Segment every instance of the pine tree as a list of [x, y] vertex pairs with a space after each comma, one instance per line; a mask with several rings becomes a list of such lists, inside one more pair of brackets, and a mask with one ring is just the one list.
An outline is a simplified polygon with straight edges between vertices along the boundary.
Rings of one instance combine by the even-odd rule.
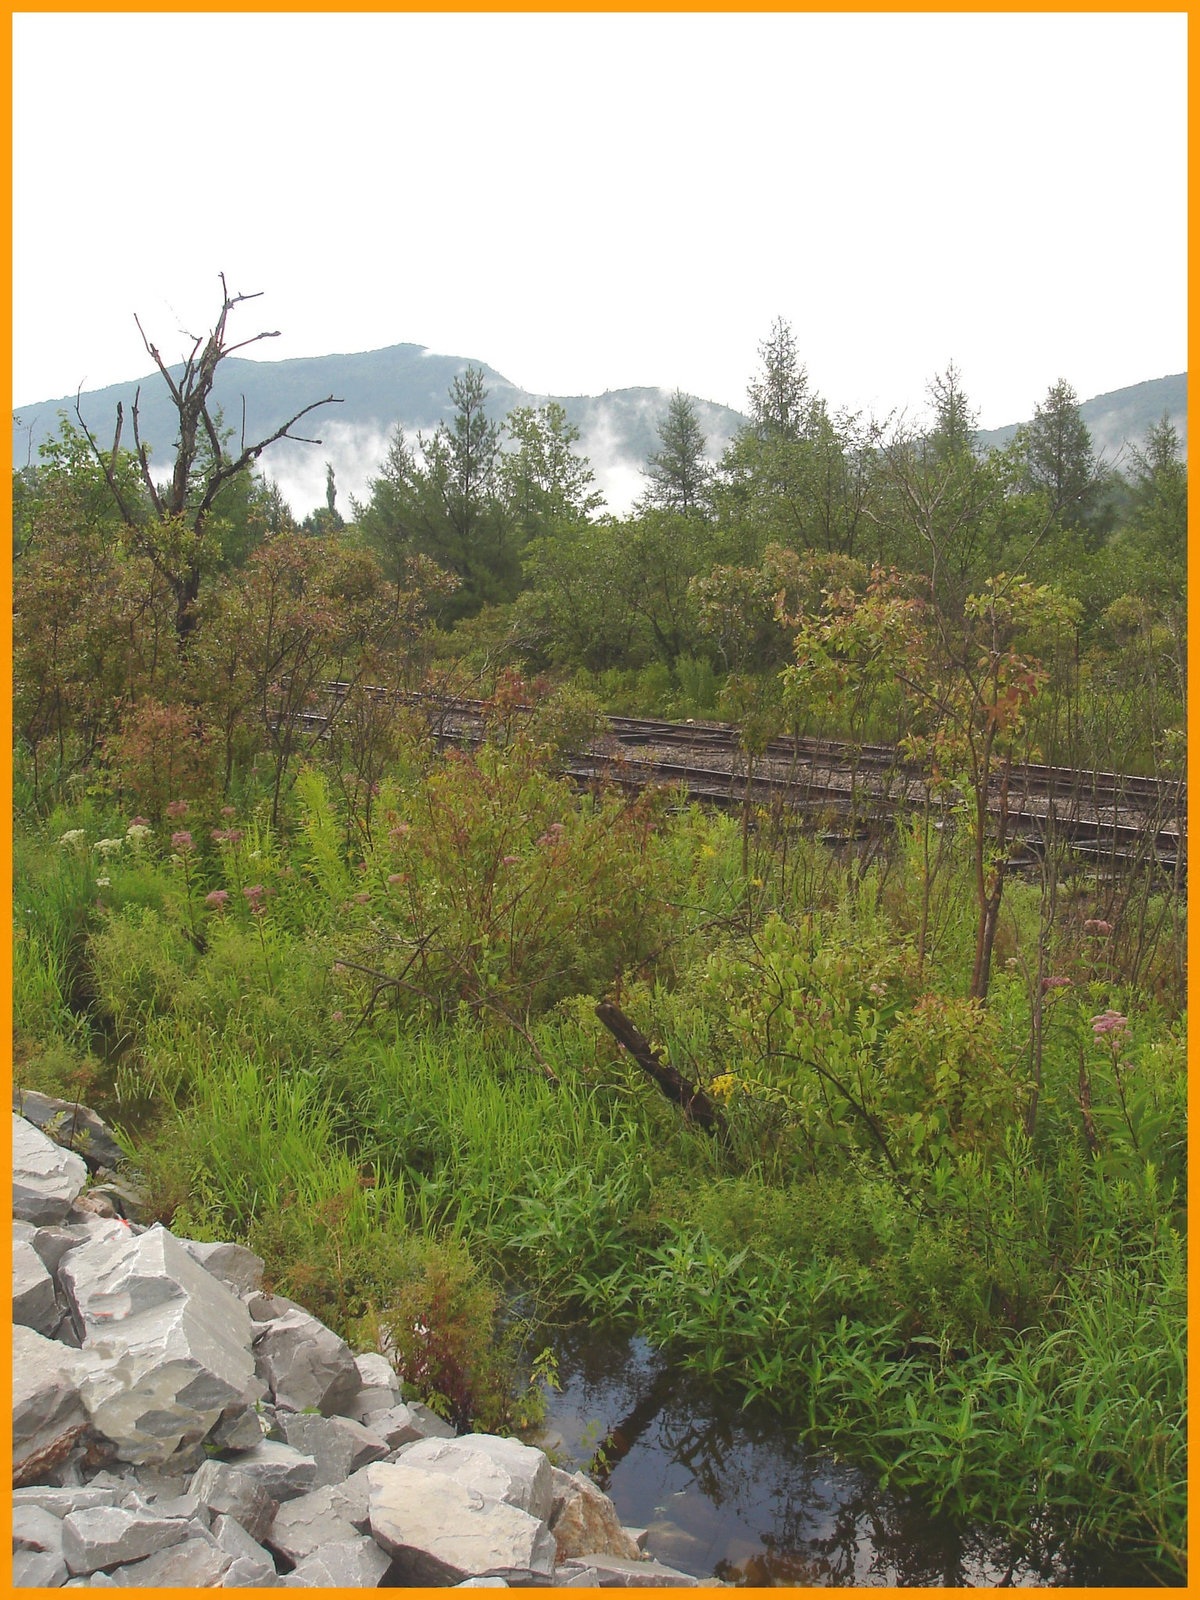
[[645, 470], [648, 486], [639, 503], [639, 510], [659, 509], [690, 515], [703, 515], [709, 508], [713, 469], [705, 459], [706, 438], [701, 429], [692, 401], [680, 391], [676, 390], [658, 430], [661, 449], [649, 456]]

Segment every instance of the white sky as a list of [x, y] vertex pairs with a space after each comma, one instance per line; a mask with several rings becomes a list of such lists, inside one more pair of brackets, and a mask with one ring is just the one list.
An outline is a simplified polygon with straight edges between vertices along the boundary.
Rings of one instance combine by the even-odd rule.
[[484, 361], [530, 391], [569, 394], [651, 383], [740, 407], [773, 317], [790, 319], [813, 383], [834, 406], [920, 408], [927, 379], [954, 358], [984, 427], [1022, 419], [1060, 376], [1084, 397], [1186, 368], [1186, 18], [1176, 14], [808, 15], [112, 14], [22, 14], [14, 18], [14, 399], [22, 404], [144, 375], [149, 366], [132, 313], [173, 360], [185, 347], [179, 328], [208, 331], [223, 268], [233, 289], [267, 291], [237, 326], [284, 330], [259, 350], [268, 358], [365, 350], [405, 341]]

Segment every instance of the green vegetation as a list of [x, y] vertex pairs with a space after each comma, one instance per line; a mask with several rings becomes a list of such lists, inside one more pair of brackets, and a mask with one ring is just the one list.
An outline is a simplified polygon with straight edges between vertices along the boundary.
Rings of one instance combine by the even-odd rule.
[[[645, 509], [625, 524], [599, 518], [562, 415], [518, 415], [507, 454], [479, 420], [476, 378], [458, 396], [463, 423], [416, 456], [401, 441], [369, 504], [299, 531], [253, 478], [189, 525], [142, 512], [136, 462], [94, 456], [71, 430], [21, 482], [16, 563], [15, 1077], [18, 1084], [86, 1097], [119, 1126], [161, 1218], [191, 1236], [241, 1239], [266, 1257], [271, 1283], [360, 1341], [390, 1340], [408, 1385], [466, 1425], [518, 1428], [537, 1414], [543, 1326], [568, 1316], [632, 1324], [683, 1362], [948, 1511], [1134, 1549], [1181, 1573], [1185, 1565], [1185, 1035], [1182, 897], [1150, 861], [1112, 878], [1081, 868], [1054, 839], [1032, 874], [1005, 872], [1005, 825], [982, 802], [1028, 756], [1177, 775], [1182, 766], [1181, 468], [1165, 429], [1151, 440], [1110, 528], [1111, 484], [1058, 506], [1044, 457], [977, 456], [957, 373], [937, 381], [932, 429], [878, 440], [810, 395], [786, 328], [774, 329], [735, 453], [687, 506], [670, 499], [668, 459], [690, 434], [678, 405]], [[590, 737], [600, 705], [736, 718], [748, 764], [778, 730], [893, 741], [926, 768], [931, 796], [881, 849], [846, 859], [778, 812], [721, 818], [681, 805], [675, 792], [576, 791], [560, 774], [563, 753]], [[596, 1019], [599, 1000], [615, 1000], [675, 1068], [722, 1107], [724, 1128], [705, 1133], [665, 1099]], [[422, 712], [364, 686], [483, 692], [488, 733], [476, 749], [439, 749]], [[193, 509], [206, 498], [204, 461], [195, 462]], [[180, 618], [178, 575], [196, 589]]]

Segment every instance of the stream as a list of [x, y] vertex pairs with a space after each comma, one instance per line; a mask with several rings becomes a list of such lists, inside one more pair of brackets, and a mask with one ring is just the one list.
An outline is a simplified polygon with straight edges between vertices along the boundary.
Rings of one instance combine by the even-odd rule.
[[611, 1497], [624, 1525], [646, 1529], [645, 1550], [662, 1562], [699, 1577], [714, 1577], [739, 1586], [1156, 1586], [1178, 1580], [1107, 1552], [1068, 1551], [1048, 1536], [1037, 1550], [1018, 1549], [992, 1528], [935, 1515], [914, 1499], [881, 1488], [872, 1474], [804, 1444], [766, 1407], [741, 1409], [737, 1397], [715, 1391], [705, 1380], [673, 1368], [641, 1338], [576, 1328], [561, 1333], [555, 1343], [560, 1389], [550, 1394], [545, 1433], [565, 1469], [588, 1469]]

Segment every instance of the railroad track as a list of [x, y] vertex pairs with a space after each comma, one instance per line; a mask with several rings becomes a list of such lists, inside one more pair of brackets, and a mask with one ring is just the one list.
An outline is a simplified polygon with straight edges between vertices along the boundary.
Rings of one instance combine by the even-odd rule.
[[[927, 801], [924, 773], [890, 746], [793, 737], [772, 740], [756, 761], [748, 781], [737, 729], [727, 724], [609, 716], [606, 734], [566, 769], [575, 782], [609, 781], [634, 789], [655, 782], [677, 782], [692, 799], [722, 807], [786, 805], [856, 829], [882, 826], [899, 812]], [[1025, 762], [1012, 770], [1007, 801], [1010, 837], [1037, 852], [1053, 834], [1066, 838], [1078, 855], [1116, 864], [1153, 860], [1172, 877], [1186, 873], [1186, 782]], [[359, 692], [425, 711], [431, 730], [442, 743], [478, 743], [494, 708], [482, 700], [451, 699], [424, 692], [401, 694], [374, 686], [359, 686]], [[333, 682], [325, 686], [327, 709], [303, 711], [297, 721], [318, 735], [352, 686]], [[998, 790], [989, 801], [994, 812], [1002, 803]]]

